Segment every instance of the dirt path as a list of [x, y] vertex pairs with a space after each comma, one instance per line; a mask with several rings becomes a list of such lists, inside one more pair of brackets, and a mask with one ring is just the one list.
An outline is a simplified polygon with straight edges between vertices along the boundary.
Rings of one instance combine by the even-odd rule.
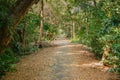
[[18, 71], [16, 72], [9, 73], [1, 80], [117, 80], [117, 75], [104, 71], [107, 69], [101, 65], [95, 58], [93, 54], [88, 51], [87, 47], [79, 44], [73, 44], [67, 43], [70, 41], [64, 40], [62, 41], [56, 41], [56, 43], [60, 45], [60, 46], [48, 48], [45, 48], [38, 53], [30, 55], [22, 59], [17, 65], [17, 67]]

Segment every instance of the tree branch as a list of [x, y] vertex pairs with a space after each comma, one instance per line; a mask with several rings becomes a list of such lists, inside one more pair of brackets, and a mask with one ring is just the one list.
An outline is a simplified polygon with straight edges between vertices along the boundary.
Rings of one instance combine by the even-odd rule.
[[12, 34], [10, 33], [14, 32], [15, 29], [17, 25], [22, 18], [28, 10], [31, 5], [37, 1], [35, 0], [17, 0], [15, 4], [12, 8], [11, 10], [10, 8], [9, 19], [11, 22], [10, 23], [8, 22], [5, 23], [4, 26], [0, 27], [0, 54], [3, 53], [4, 53], [4, 49], [6, 48], [10, 41], [12, 37]]

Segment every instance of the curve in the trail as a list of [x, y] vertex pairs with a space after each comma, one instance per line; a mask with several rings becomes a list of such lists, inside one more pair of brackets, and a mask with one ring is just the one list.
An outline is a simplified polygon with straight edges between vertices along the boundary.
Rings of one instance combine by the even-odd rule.
[[7, 75], [1, 80], [120, 80], [116, 78], [118, 77], [116, 74], [110, 73], [106, 71], [107, 67], [105, 67], [99, 63], [99, 62], [89, 50], [86, 46], [79, 44], [72, 44], [68, 42], [70, 41], [64, 40], [59, 40], [61, 41], [56, 41], [53, 43], [61, 46], [46, 48], [42, 49], [41, 51], [35, 54], [30, 54], [32, 55], [27, 56], [20, 61], [17, 65], [17, 70], [19, 71], [13, 72], [7, 73]]

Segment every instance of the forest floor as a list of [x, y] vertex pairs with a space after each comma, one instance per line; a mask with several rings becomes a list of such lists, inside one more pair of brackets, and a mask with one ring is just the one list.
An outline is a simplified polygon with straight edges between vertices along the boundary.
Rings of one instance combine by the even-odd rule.
[[107, 71], [108, 69], [108, 67], [102, 65], [95, 57], [90, 51], [88, 47], [84, 45], [80, 44], [71, 43], [67, 40], [57, 40], [53, 42], [55, 43], [53, 44], [57, 44], [59, 46], [53, 47], [45, 48], [34, 54], [29, 55], [22, 58], [20, 62], [16, 65], [17, 71], [15, 72], [10, 72], [5, 76], [4, 76], [2, 80], [120, 80], [120, 79], [117, 79], [118, 75], [118, 74], [111, 73]]

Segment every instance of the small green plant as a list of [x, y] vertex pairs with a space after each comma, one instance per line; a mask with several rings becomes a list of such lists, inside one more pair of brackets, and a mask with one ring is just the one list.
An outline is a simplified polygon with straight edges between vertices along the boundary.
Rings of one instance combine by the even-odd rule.
[[16, 64], [19, 60], [19, 57], [13, 53], [11, 49], [10, 48], [6, 48], [5, 53], [5, 54], [0, 55], [0, 76], [2, 76], [6, 74], [4, 73], [11, 71], [15, 71], [15, 62]]

